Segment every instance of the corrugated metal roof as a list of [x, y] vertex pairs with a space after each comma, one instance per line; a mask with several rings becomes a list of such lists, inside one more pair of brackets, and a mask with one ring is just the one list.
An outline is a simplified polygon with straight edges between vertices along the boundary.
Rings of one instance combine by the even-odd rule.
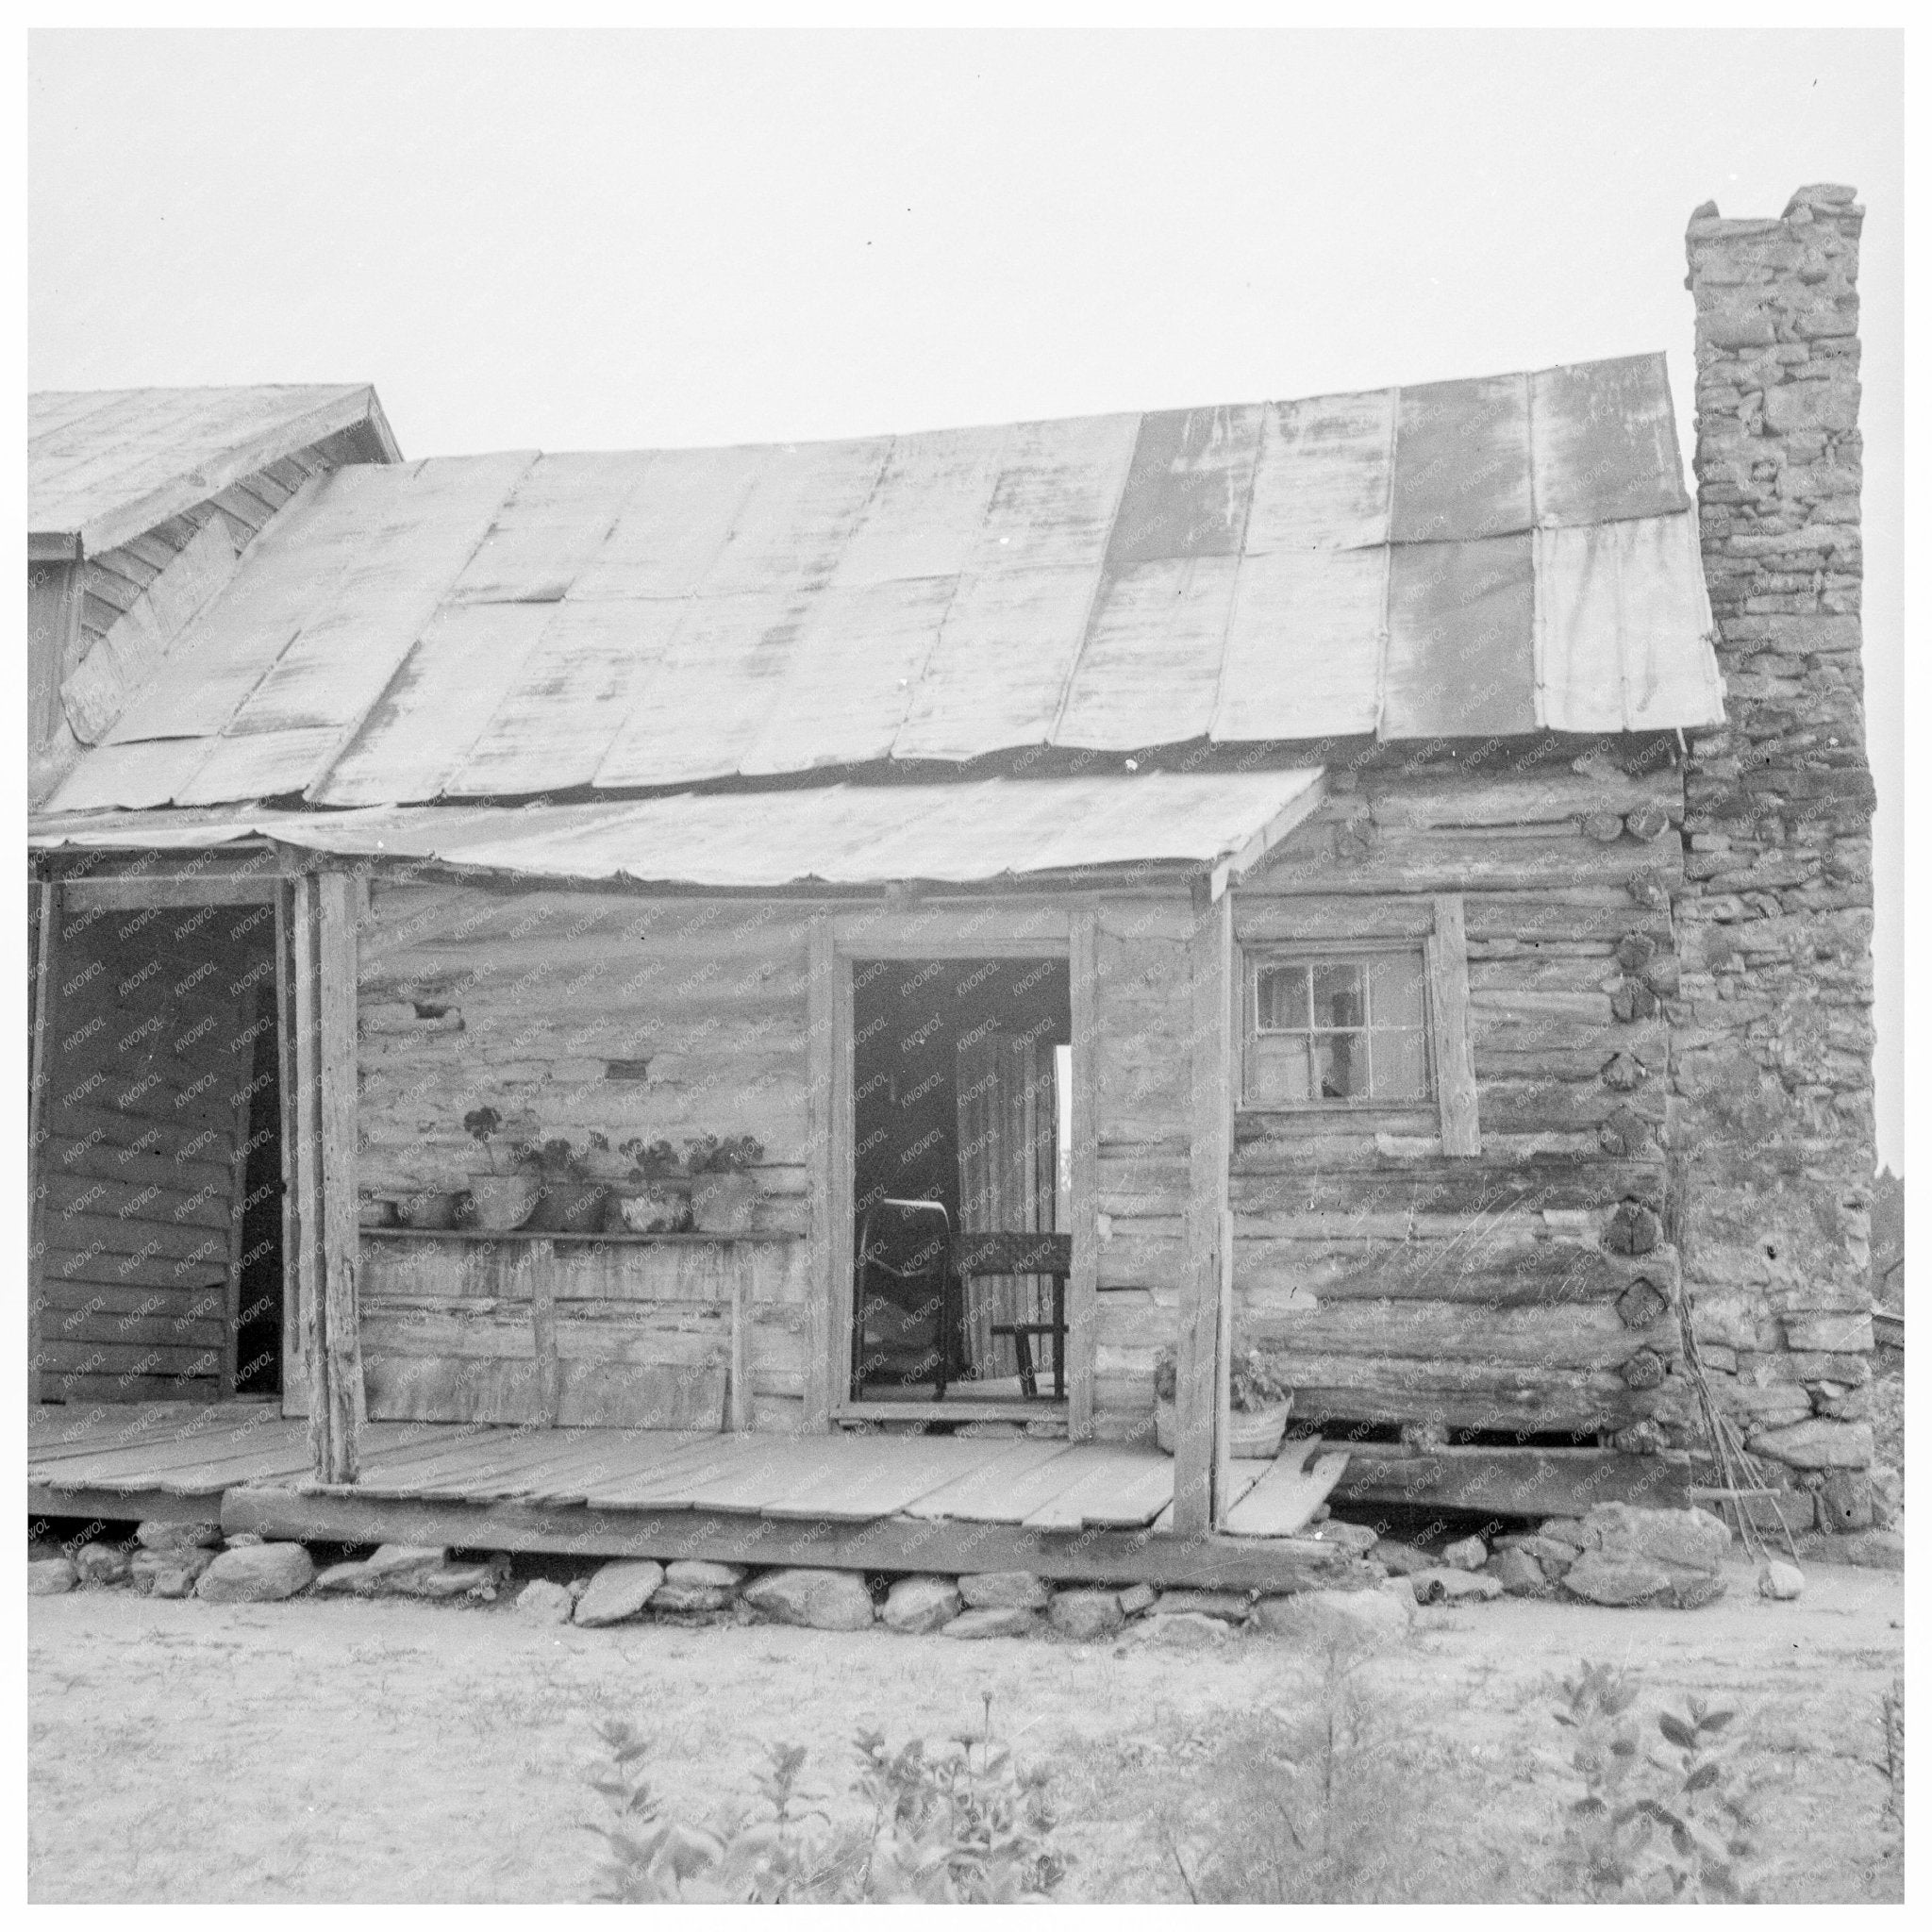
[[76, 540], [88, 554], [98, 554], [141, 534], [298, 449], [366, 421], [377, 444], [394, 461], [396, 447], [371, 386], [309, 385], [38, 392], [28, 397], [28, 528], [30, 538]]
[[289, 794], [334, 807], [682, 784], [893, 760], [958, 760], [1041, 745], [1118, 752], [1207, 738], [1228, 743], [1373, 733], [1391, 739], [1705, 725], [1723, 717], [1694, 524], [1682, 477], [1661, 355], [1546, 372], [1355, 395], [767, 448], [453, 458], [335, 474], [286, 509], [53, 801], [58, 808], [137, 808]]
[[562, 806], [375, 808], [348, 811], [146, 812], [44, 817], [31, 827], [28, 845], [38, 850], [132, 848], [197, 851], [260, 837], [331, 855], [397, 858], [577, 880], [623, 878], [654, 885], [774, 889], [791, 885], [875, 886], [901, 880], [977, 883], [1101, 867], [1171, 865], [1225, 874], [1254, 864], [1321, 800], [1321, 768], [1239, 774], [1185, 774], [833, 785], [772, 791], [681, 792], [637, 801]]

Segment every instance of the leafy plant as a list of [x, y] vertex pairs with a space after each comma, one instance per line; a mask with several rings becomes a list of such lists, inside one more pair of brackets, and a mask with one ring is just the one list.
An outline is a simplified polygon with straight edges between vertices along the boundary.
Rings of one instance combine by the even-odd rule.
[[[1252, 1413], [1291, 1399], [1292, 1388], [1278, 1377], [1259, 1352], [1252, 1349], [1234, 1357], [1230, 1364], [1230, 1407], [1238, 1412]], [[1154, 1390], [1158, 1401], [1174, 1401], [1178, 1374], [1176, 1350], [1168, 1345], [1157, 1356], [1154, 1372]]]
[[724, 1174], [746, 1172], [763, 1161], [766, 1149], [757, 1139], [749, 1135], [721, 1138], [708, 1134], [685, 1142], [685, 1169], [693, 1178], [706, 1174]]
[[808, 1902], [1012, 1902], [1044, 1898], [1064, 1875], [1065, 1862], [1052, 1848], [1044, 1773], [1018, 1773], [1007, 1748], [991, 1740], [989, 1695], [982, 1736], [928, 1757], [919, 1740], [891, 1750], [879, 1731], [862, 1731], [854, 1741], [860, 1764], [853, 1793], [864, 1802], [865, 1816], [841, 1830], [802, 1782], [807, 1754], [802, 1746], [771, 1746], [767, 1768], [753, 1777], [758, 1795], [742, 1810], [712, 1825], [695, 1825], [669, 1816], [644, 1773], [653, 1740], [618, 1721], [598, 1726], [612, 1765], [591, 1779], [608, 1816], [591, 1827], [607, 1850], [597, 1899], [611, 1902], [799, 1903]]
[[683, 1171], [679, 1154], [669, 1141], [661, 1139], [646, 1145], [639, 1136], [620, 1143], [619, 1153], [628, 1158], [631, 1163], [627, 1177], [633, 1183], [647, 1184], [679, 1177]]
[[504, 1171], [499, 1159], [499, 1151], [509, 1156], [512, 1168], [528, 1160], [533, 1151], [528, 1144], [520, 1141], [503, 1141], [500, 1148], [494, 1143], [505, 1124], [502, 1115], [492, 1107], [486, 1105], [466, 1113], [463, 1118], [463, 1125], [468, 1135], [485, 1148], [492, 1174], [500, 1174]]
[[1750, 1901], [1755, 1897], [1739, 1869], [1754, 1851], [1746, 1790], [1736, 1777], [1723, 1736], [1735, 1714], [1690, 1697], [1682, 1713], [1659, 1711], [1656, 1725], [1672, 1755], [1648, 1757], [1641, 1749], [1641, 1726], [1630, 1713], [1639, 1693], [1632, 1676], [1613, 1665], [1586, 1663], [1561, 1686], [1565, 1702], [1552, 1715], [1576, 1737], [1568, 1767], [1583, 1788], [1568, 1807], [1562, 1860], [1587, 1899], [1664, 1902]]

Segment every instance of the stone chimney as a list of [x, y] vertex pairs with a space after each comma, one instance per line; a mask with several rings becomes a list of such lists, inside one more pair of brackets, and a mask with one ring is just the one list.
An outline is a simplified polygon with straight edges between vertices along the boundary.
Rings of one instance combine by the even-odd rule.
[[1779, 219], [1725, 219], [1707, 202], [1691, 216], [1686, 240], [1695, 313], [1697, 475], [1702, 550], [1726, 692], [1726, 724], [1690, 742], [1686, 772], [1686, 889], [1676, 908], [1683, 974], [1674, 1051], [1671, 1144], [1675, 1214], [1702, 1352], [1751, 1449], [1795, 1487], [1801, 1522], [1814, 1509], [1824, 1528], [1863, 1528], [1871, 1520], [1869, 1222], [1875, 1157], [1873, 1098], [1871, 779], [1866, 758], [1860, 657], [1858, 239], [1864, 212], [1847, 186], [1802, 187]]

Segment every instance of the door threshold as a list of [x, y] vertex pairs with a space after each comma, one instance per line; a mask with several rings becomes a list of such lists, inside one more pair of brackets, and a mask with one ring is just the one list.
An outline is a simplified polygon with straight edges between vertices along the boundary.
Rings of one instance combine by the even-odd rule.
[[833, 1411], [833, 1422], [908, 1422], [927, 1424], [977, 1422], [1048, 1423], [1066, 1424], [1069, 1405], [1063, 1400], [994, 1400], [983, 1401], [853, 1401], [839, 1405]]

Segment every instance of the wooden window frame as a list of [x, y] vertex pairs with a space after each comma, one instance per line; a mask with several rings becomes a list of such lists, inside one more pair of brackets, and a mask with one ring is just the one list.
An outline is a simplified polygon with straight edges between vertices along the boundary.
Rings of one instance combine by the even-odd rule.
[[[1288, 941], [1246, 945], [1241, 949], [1240, 976], [1241, 1015], [1238, 1039], [1240, 1092], [1238, 1104], [1243, 1112], [1307, 1114], [1413, 1112], [1436, 1108], [1439, 1083], [1435, 1056], [1435, 1029], [1428, 993], [1429, 968], [1426, 939], [1377, 938], [1356, 942], [1344, 941]], [[1412, 1096], [1313, 1097], [1303, 1100], [1258, 1100], [1250, 1093], [1251, 1050], [1262, 1035], [1258, 1019], [1258, 989], [1260, 973], [1281, 966], [1341, 963], [1366, 965], [1372, 959], [1392, 956], [1413, 957], [1423, 971], [1424, 1017], [1423, 1023], [1429, 1091]], [[1359, 1029], [1277, 1029], [1281, 1034], [1344, 1030], [1373, 1032], [1367, 1019]]]
[[1058, 958], [1068, 960], [1071, 1011], [1072, 1266], [1066, 1288], [1066, 1403], [933, 1404], [934, 1419], [971, 1420], [977, 1409], [1006, 1418], [1064, 1414], [1070, 1441], [1092, 1437], [1097, 1304], [1097, 900], [1086, 895], [1074, 902], [924, 905], [816, 916], [808, 937], [808, 1008], [809, 1225], [811, 1283], [804, 1431], [823, 1434], [846, 1421], [923, 1419], [918, 1405], [854, 1402], [846, 1390], [853, 1307], [854, 1086], [853, 969], [856, 962], [882, 958]]

